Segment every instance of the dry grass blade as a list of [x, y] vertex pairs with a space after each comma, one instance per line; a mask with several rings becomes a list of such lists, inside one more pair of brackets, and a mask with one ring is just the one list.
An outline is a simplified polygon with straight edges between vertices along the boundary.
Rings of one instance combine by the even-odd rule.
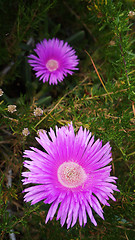
[[50, 112], [41, 119], [34, 127], [35, 128], [49, 116], [53, 111], [54, 110], [55, 110], [62, 100], [68, 95], [77, 89], [78, 87], [79, 86], [83, 83], [89, 78], [87, 77], [82, 80], [84, 81], [80, 81], [82, 82], [73, 88], [73, 89], [66, 93], [64, 95], [56, 104], [50, 111]]
[[100, 81], [107, 94], [113, 103], [113, 100], [110, 95], [105, 86], [102, 80], [96, 67], [93, 60], [88, 52], [85, 50], [85, 51], [89, 57], [97, 74]]

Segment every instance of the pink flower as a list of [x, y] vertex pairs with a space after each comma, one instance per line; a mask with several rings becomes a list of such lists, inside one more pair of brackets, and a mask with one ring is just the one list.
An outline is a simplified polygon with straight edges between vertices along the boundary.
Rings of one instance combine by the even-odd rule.
[[28, 56], [29, 60], [28, 61], [33, 68], [36, 72], [36, 77], [40, 77], [39, 80], [43, 80], [43, 82], [49, 82], [50, 86], [52, 84], [58, 84], [59, 81], [60, 83], [69, 72], [70, 75], [74, 74], [72, 70], [78, 70], [77, 66], [79, 61], [76, 55], [75, 54], [75, 50], [74, 50], [69, 46], [67, 42], [65, 44], [64, 41], [53, 38], [52, 41], [50, 38], [48, 41], [45, 39], [36, 45], [36, 49], [33, 50], [36, 52], [37, 56], [36, 56], [32, 54]]
[[102, 146], [102, 141], [98, 140], [94, 142], [94, 136], [92, 137], [90, 132], [81, 127], [76, 135], [75, 135], [72, 123], [71, 125], [59, 128], [56, 125], [56, 135], [50, 127], [49, 138], [45, 132], [39, 132], [40, 138], [35, 138], [45, 150], [45, 152], [31, 146], [31, 150], [25, 150], [24, 157], [31, 159], [25, 161], [23, 166], [30, 170], [21, 174], [24, 176], [23, 184], [36, 184], [35, 186], [29, 187], [24, 190], [25, 194], [25, 201], [34, 204], [42, 200], [43, 200], [45, 204], [51, 204], [51, 205], [46, 218], [46, 224], [49, 219], [52, 220], [58, 207], [57, 216], [57, 220], [60, 219], [61, 227], [67, 222], [67, 228], [74, 226], [78, 218], [81, 226], [87, 223], [87, 213], [92, 222], [96, 227], [97, 223], [93, 215], [93, 209], [103, 220], [103, 210], [100, 204], [100, 202], [104, 205], [110, 206], [107, 201], [110, 198], [115, 201], [113, 194], [114, 191], [119, 191], [115, 183], [116, 177], [110, 176], [111, 169], [111, 165], [107, 166], [112, 160], [110, 151], [111, 149], [109, 142]]

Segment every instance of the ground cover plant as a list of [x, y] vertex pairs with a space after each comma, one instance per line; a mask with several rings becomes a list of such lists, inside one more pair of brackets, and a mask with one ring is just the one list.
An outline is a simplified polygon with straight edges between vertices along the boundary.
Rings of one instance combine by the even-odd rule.
[[[135, 2], [130, 0], [119, 1], [107, 0], [83, 0], [67, 1], [31, 0], [27, 1], [19, 0], [9, 1], [5, 0], [0, 2], [1, 13], [0, 18], [1, 33], [0, 44], [0, 132], [0, 239], [4, 240], [11, 239], [32, 240], [59, 239], [64, 240], [99, 239], [110, 240], [117, 239], [134, 239], [135, 231], [134, 189], [135, 166], [134, 159], [135, 151], [134, 147], [135, 131], [135, 80], [134, 76], [135, 70]], [[71, 204], [76, 210], [74, 214], [71, 208], [66, 210], [68, 215], [63, 216], [65, 207], [59, 209], [63, 194], [57, 203], [58, 209], [55, 215], [53, 199], [52, 195], [47, 196], [46, 205], [43, 197], [34, 195], [34, 188], [29, 189], [27, 195], [27, 188], [35, 186], [43, 176], [34, 175], [38, 158], [43, 169], [46, 168], [49, 173], [54, 172], [55, 161], [44, 165], [41, 156], [43, 149], [40, 144], [46, 147], [44, 153], [58, 149], [57, 160], [59, 162], [58, 156], [77, 156], [76, 160], [65, 165], [65, 161], [58, 170], [59, 181], [64, 187], [75, 188], [80, 189], [80, 181], [84, 190], [86, 177], [84, 170], [89, 170], [89, 164], [96, 170], [102, 167], [106, 169], [93, 176], [87, 183], [94, 193], [90, 206], [95, 210], [91, 213], [81, 189], [80, 193], [75, 194], [77, 203]], [[89, 143], [90, 134], [95, 137], [101, 156], [95, 154]], [[78, 146], [87, 147], [84, 157], [79, 159], [81, 155], [76, 155]], [[69, 166], [73, 170], [78, 169], [73, 178], [69, 178], [68, 171]], [[73, 138], [76, 139], [76, 148], [72, 151]], [[32, 162], [27, 160], [32, 156], [34, 150], [35, 158]], [[52, 139], [54, 143], [53, 147], [46, 148]], [[102, 193], [103, 187], [107, 194], [103, 197]], [[99, 196], [101, 207], [96, 201]], [[78, 200], [83, 209], [79, 210]], [[67, 153], [63, 152], [68, 144]], [[45, 181], [49, 181], [46, 172]], [[103, 171], [106, 178], [101, 178]], [[98, 192], [93, 188], [98, 185]], [[46, 43], [50, 49], [46, 51]], [[83, 163], [83, 168], [78, 165]], [[74, 220], [70, 222], [72, 215]], [[56, 139], [54, 133], [58, 134]], [[67, 198], [64, 204], [68, 203]], [[79, 140], [82, 145], [78, 145]], [[110, 182], [115, 182], [112, 186]], [[108, 201], [110, 206], [106, 206]], [[50, 128], [52, 129], [49, 137]], [[65, 146], [62, 141], [66, 142]], [[72, 138], [68, 137], [72, 134]], [[29, 183], [26, 187], [25, 183]]]

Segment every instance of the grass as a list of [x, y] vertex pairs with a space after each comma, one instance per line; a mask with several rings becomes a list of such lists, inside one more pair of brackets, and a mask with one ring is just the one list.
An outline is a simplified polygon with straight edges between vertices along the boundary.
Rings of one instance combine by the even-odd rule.
[[[134, 76], [135, 56], [135, 50], [134, 39], [135, 35], [134, 22], [135, 16], [128, 13], [135, 10], [135, 1], [120, 1], [103, 0], [87, 1], [51, 1], [47, 0], [27, 1], [12, 0], [9, 4], [6, 0], [0, 3], [1, 14], [0, 18], [1, 26], [1, 57], [0, 61], [1, 67], [0, 87], [4, 93], [0, 98], [0, 177], [0, 235], [2, 240], [10, 239], [12, 230], [18, 240], [39, 240], [52, 239], [66, 240], [101, 239], [106, 240], [121, 239], [132, 240], [135, 234], [134, 225], [135, 214], [134, 207], [134, 188], [135, 166], [134, 159], [135, 151], [134, 147], [135, 131], [134, 125], [135, 121], [135, 80]], [[59, 222], [55, 218], [47, 224], [44, 223], [49, 206], [41, 203], [32, 206], [23, 202], [23, 190], [21, 173], [23, 169], [23, 151], [31, 146], [38, 146], [35, 140], [39, 128], [48, 131], [51, 126], [54, 130], [56, 124], [60, 127], [66, 125], [72, 121], [76, 131], [82, 126], [88, 129], [98, 138], [103, 139], [104, 145], [108, 140], [112, 147], [113, 163], [112, 175], [119, 177], [117, 183], [120, 193], [115, 193], [117, 202], [109, 201], [111, 207], [104, 207], [105, 222], [94, 214], [99, 226], [95, 227], [89, 220], [85, 227], [81, 228], [78, 223], [71, 229], [67, 230], [65, 225], [62, 229]], [[79, 71], [72, 76], [65, 78], [63, 82], [53, 86], [40, 82], [36, 78], [27, 61], [27, 57], [32, 51], [36, 43], [45, 38], [49, 39], [55, 37], [65, 40], [75, 49], [80, 60]], [[44, 109], [44, 114], [40, 117], [36, 117], [32, 114], [36, 106]], [[17, 105], [17, 111], [13, 113], [8, 112], [8, 106], [13, 104]], [[24, 128], [28, 128], [30, 133], [26, 138], [22, 133]]]

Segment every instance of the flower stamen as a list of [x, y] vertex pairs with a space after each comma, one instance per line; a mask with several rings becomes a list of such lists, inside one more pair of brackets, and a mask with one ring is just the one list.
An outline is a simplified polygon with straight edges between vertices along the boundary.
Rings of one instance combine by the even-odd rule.
[[82, 185], [85, 181], [87, 177], [87, 176], [84, 169], [78, 164], [74, 162], [65, 162], [59, 166], [57, 174], [59, 182], [64, 186], [70, 188], [75, 188]]
[[56, 71], [58, 68], [58, 62], [55, 60], [51, 59], [47, 61], [46, 65], [47, 69], [51, 72]]

